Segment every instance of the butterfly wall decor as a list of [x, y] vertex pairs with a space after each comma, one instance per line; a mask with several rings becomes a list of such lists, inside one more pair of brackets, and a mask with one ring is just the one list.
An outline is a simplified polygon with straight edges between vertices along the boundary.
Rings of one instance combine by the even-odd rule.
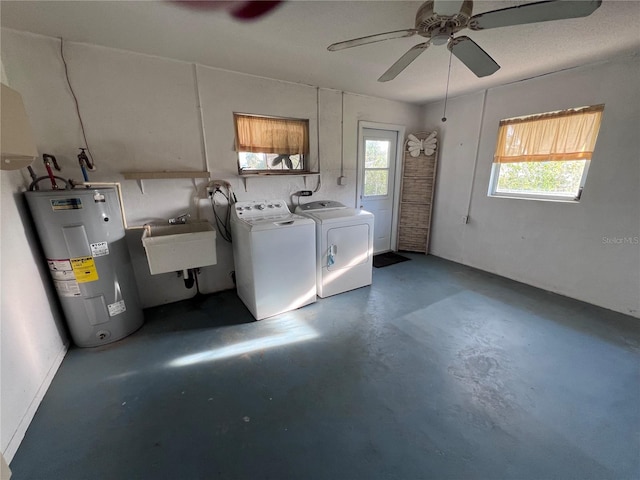
[[418, 139], [415, 135], [411, 134], [408, 135], [407, 145], [407, 149], [412, 157], [418, 157], [421, 151], [423, 151], [425, 155], [429, 156], [434, 154], [437, 145], [436, 130], [430, 134], [424, 139]]

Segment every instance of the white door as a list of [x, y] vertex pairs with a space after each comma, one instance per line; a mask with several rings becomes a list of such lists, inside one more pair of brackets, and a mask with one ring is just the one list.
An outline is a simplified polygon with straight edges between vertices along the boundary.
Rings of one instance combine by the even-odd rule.
[[361, 128], [358, 162], [359, 166], [358, 197], [360, 207], [374, 214], [374, 237], [373, 244], [374, 254], [392, 250], [395, 246], [392, 242], [395, 237], [394, 233], [396, 196], [395, 195], [396, 184], [397, 144], [399, 132], [395, 130], [388, 130], [372, 128]]

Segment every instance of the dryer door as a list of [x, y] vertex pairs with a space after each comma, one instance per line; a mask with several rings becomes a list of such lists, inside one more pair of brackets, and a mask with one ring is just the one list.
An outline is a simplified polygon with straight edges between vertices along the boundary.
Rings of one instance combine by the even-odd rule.
[[332, 228], [327, 231], [327, 252], [322, 256], [326, 258], [325, 265], [329, 271], [333, 271], [362, 264], [367, 262], [369, 258], [369, 239], [370, 233], [368, 224], [359, 224]]

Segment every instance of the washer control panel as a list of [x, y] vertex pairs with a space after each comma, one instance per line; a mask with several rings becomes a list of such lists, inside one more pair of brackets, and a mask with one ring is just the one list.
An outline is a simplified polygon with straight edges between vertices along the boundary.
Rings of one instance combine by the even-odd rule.
[[345, 205], [339, 202], [330, 200], [323, 200], [321, 201], [316, 201], [307, 203], [299, 206], [297, 210], [304, 212], [322, 211], [339, 209], [343, 209], [347, 208]]
[[236, 202], [233, 206], [237, 215], [239, 218], [252, 219], [277, 216], [290, 215], [291, 213], [284, 200], [260, 200], [258, 201], [244, 201]]

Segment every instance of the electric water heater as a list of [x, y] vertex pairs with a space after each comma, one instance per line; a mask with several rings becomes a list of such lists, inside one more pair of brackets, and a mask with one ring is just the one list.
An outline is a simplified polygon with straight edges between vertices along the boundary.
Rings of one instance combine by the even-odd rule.
[[129, 335], [142, 326], [143, 316], [129, 253], [126, 243], [124, 226], [118, 197], [115, 188], [81, 188], [65, 190], [27, 191], [25, 195], [43, 248], [50, 273], [62, 306], [73, 341], [79, 347], [90, 347], [110, 343]]

